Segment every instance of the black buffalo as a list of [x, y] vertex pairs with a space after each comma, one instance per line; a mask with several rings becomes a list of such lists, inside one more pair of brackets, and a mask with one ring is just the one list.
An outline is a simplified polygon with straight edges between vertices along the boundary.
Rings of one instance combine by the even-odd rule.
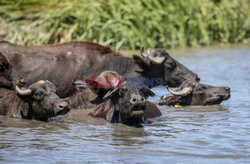
[[[162, 83], [174, 87], [179, 86], [185, 79], [199, 80], [198, 76], [171, 57], [163, 50], [157, 50], [152, 53], [144, 54], [144, 52], [141, 53], [142, 57], [135, 55], [131, 58], [121, 56], [120, 54], [113, 51], [108, 47], [103, 46], [96, 43], [88, 42], [72, 42], [55, 45], [33, 46], [22, 46], [3, 41], [0, 44], [0, 50], [9, 60], [15, 69], [25, 80], [28, 86], [29, 85], [39, 80], [48, 80], [54, 83], [58, 89], [57, 94], [63, 98], [69, 97], [75, 94], [75, 86], [70, 84], [78, 79], [85, 79], [88, 75], [97, 76], [102, 72], [108, 70], [114, 71], [123, 76], [131, 76], [139, 78], [158, 78], [162, 79]], [[158, 85], [161, 83], [155, 83], [152, 85]]]
[[5, 95], [0, 100], [0, 114], [2, 115], [6, 115], [10, 117], [29, 119], [34, 119], [44, 121], [48, 121], [48, 118], [53, 117], [60, 115], [65, 114], [70, 110], [67, 103], [58, 97], [55, 92], [56, 92], [56, 88], [54, 84], [48, 81], [42, 81], [42, 80], [30, 85], [28, 89], [20, 89], [17, 85], [15, 91], [12, 91]]
[[[147, 97], [150, 96], [154, 96], [154, 94], [150, 89], [146, 88], [127, 88], [126, 86], [126, 82], [120, 83], [121, 84], [119, 87], [119, 81], [117, 84], [118, 88], [116, 88], [109, 90], [103, 97], [103, 101], [105, 101], [101, 103], [88, 115], [95, 117], [103, 118], [110, 122], [111, 123], [122, 123], [127, 125], [139, 127], [142, 126], [142, 123], [147, 123], [147, 118], [149, 118], [156, 117], [161, 115], [161, 113], [157, 107], [153, 104], [150, 102], [146, 101]], [[109, 84], [113, 84], [108, 82], [104, 82], [104, 83]], [[102, 89], [104, 88], [100, 88], [98, 89]], [[103, 83], [102, 84], [99, 85], [103, 85]]]
[[173, 95], [167, 95], [162, 97], [161, 100], [160, 105], [170, 105], [168, 106], [175, 105], [180, 105], [184, 106], [189, 105], [207, 105], [220, 104], [221, 102], [230, 98], [230, 88], [228, 87], [218, 87], [199, 83], [194, 81], [187, 80], [183, 82], [183, 83], [178, 89], [174, 90], [170, 88], [168, 88], [169, 92]]

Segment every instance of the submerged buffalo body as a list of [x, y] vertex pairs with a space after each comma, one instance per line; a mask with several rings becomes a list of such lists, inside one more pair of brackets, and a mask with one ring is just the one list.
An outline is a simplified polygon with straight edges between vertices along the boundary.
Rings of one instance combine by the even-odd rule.
[[168, 106], [175, 105], [183, 105], [181, 106], [190, 105], [207, 105], [220, 104], [221, 102], [230, 98], [230, 88], [228, 87], [219, 87], [202, 84], [201, 83], [188, 80], [187, 80], [183, 82], [183, 84], [176, 90], [175, 90], [168, 88], [169, 92], [173, 95], [167, 95], [162, 97], [161, 100], [160, 105], [170, 105]]
[[28, 89], [20, 89], [17, 85], [15, 91], [12, 91], [5, 95], [0, 100], [0, 114], [2, 115], [6, 115], [10, 117], [30, 119], [34, 119], [43, 121], [47, 121], [50, 117], [56, 117], [54, 116], [65, 114], [70, 110], [67, 103], [58, 97], [55, 92], [56, 92], [56, 88], [54, 84], [48, 81], [42, 81], [42, 80], [30, 85]]
[[[10, 62], [17, 71], [25, 80], [28, 86], [29, 85], [39, 80], [48, 80], [54, 83], [58, 89], [58, 95], [63, 98], [71, 96], [75, 93], [75, 89], [71, 82], [80, 79], [84, 79], [88, 76], [98, 76], [102, 71], [109, 70], [114, 71], [121, 75], [140, 78], [161, 78], [163, 82], [161, 83], [174, 87], [179, 86], [185, 79], [199, 80], [198, 76], [168, 55], [168, 53], [162, 50], [157, 50], [152, 53], [144, 54], [144, 52], [141, 53], [142, 57], [134, 55], [133, 58], [123, 57], [109, 48], [95, 43], [87, 42], [72, 42], [55, 45], [33, 46], [21, 46], [2, 41], [0, 44], [0, 51], [8, 58]], [[156, 83], [153, 85], [160, 85]]]

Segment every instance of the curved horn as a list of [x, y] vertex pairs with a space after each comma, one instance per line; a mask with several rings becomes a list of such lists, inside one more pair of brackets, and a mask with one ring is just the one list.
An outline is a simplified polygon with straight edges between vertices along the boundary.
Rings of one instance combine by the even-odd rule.
[[122, 88], [127, 88], [127, 81], [123, 81], [121, 84]]
[[154, 57], [151, 55], [151, 51], [149, 47], [148, 52], [148, 56], [150, 60], [156, 63], [157, 63], [161, 64], [165, 59], [165, 57], [163, 56], [158, 56]]
[[16, 87], [16, 91], [19, 95], [24, 96], [31, 95], [32, 91], [31, 89], [21, 90], [17, 85]]
[[171, 88], [167, 87], [168, 91], [172, 94], [178, 96], [185, 96], [191, 93], [192, 92], [192, 88], [190, 87], [186, 87], [181, 90], [177, 91], [172, 90]]
[[148, 48], [147, 55], [150, 56], [151, 54], [151, 50], [152, 49]]
[[165, 57], [149, 57], [150, 60], [156, 62], [154, 63], [158, 63], [161, 64], [165, 59]]
[[145, 54], [144, 51], [144, 47], [142, 47], [140, 51], [142, 57], [147, 58], [148, 56], [148, 54]]
[[119, 89], [120, 88], [117, 88], [112, 91], [107, 92], [103, 98], [105, 100], [109, 99], [113, 97], [118, 93]]

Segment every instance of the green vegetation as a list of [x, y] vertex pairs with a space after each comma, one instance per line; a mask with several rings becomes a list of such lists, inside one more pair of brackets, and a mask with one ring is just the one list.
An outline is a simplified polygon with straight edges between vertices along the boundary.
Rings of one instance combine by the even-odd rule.
[[232, 43], [245, 42], [249, 41], [250, 31], [250, 9], [248, 0], [0, 0], [0, 40], [7, 40], [11, 42], [22, 44], [34, 44], [55, 43], [76, 40], [86, 40], [93, 41], [110, 46], [116, 49], [137, 49], [141, 46], [160, 48], [165, 47], [178, 47], [204, 45], [209, 45], [219, 43]]

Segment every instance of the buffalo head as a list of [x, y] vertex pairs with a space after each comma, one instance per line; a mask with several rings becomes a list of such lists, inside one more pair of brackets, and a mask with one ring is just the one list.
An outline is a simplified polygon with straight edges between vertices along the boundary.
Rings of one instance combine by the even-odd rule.
[[21, 111], [21, 117], [29, 119], [33, 118], [38, 120], [47, 121], [49, 117], [54, 117], [58, 115], [61, 115], [66, 114], [70, 110], [67, 103], [61, 99], [56, 95], [56, 88], [54, 84], [48, 81], [45, 81], [41, 80], [29, 86], [28, 89], [20, 89], [17, 85], [16, 88], [16, 92], [19, 98], [26, 104], [26, 108], [22, 108]]
[[147, 120], [144, 116], [146, 108], [146, 100], [147, 96], [154, 96], [154, 93], [150, 90], [146, 88], [139, 89], [137, 88], [117, 88], [112, 91], [110, 91], [104, 96], [104, 100], [108, 100], [111, 101], [112, 106], [111, 108], [106, 115], [106, 120], [107, 120], [112, 123], [121, 123], [132, 126], [141, 126], [141, 123], [143, 123]]
[[183, 82], [183, 83], [178, 89], [174, 90], [170, 88], [168, 88], [169, 92], [173, 95], [167, 95], [162, 97], [161, 100], [160, 105], [177, 105], [175, 104], [182, 105], [208, 105], [219, 104], [224, 100], [226, 100], [230, 98], [230, 88], [228, 87], [219, 87], [202, 84], [198, 82], [194, 81], [187, 80]]
[[21, 78], [17, 73], [12, 67], [7, 58], [7, 57], [0, 52], [0, 93], [1, 91], [0, 96], [1, 97], [3, 96], [5, 92], [7, 92], [11, 90], [14, 90], [15, 86], [20, 82], [18, 81], [24, 82], [24, 80], [21, 80]]
[[167, 85], [171, 87], [177, 87], [181, 85], [183, 81], [187, 80], [191, 80], [198, 81], [200, 80], [199, 76], [191, 71], [183, 65], [169, 55], [166, 51], [162, 50], [155, 50], [152, 54], [149, 48], [147, 54], [144, 53], [144, 48], [142, 48], [141, 51], [141, 56], [143, 57], [136, 56], [138, 55], [133, 55], [133, 58], [136, 64], [142, 69], [141, 73], [144, 77], [151, 78], [162, 78], [164, 84]]

